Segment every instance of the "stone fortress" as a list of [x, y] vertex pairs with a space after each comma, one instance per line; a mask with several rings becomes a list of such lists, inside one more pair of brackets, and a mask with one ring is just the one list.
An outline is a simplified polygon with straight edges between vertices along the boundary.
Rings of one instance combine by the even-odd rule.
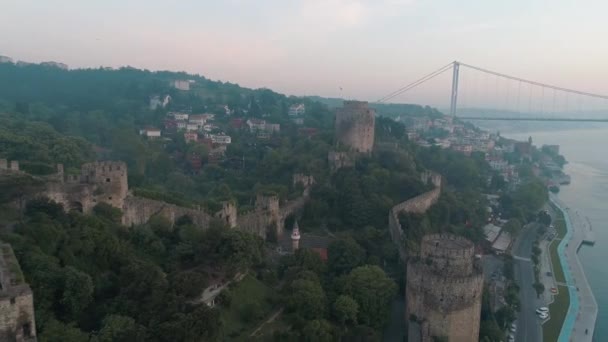
[[343, 167], [348, 167], [353, 166], [357, 153], [371, 153], [374, 146], [375, 122], [375, 111], [369, 107], [367, 102], [361, 101], [344, 101], [343, 107], [336, 110], [335, 123], [335, 135], [336, 145], [341, 151], [330, 151], [328, 155], [328, 160], [331, 170], [335, 171]]
[[4, 243], [0, 243], [0, 341], [31, 342], [36, 341], [36, 331], [33, 301], [33, 295], [31, 289], [24, 279], [18, 262], [10, 245]]
[[476, 263], [473, 243], [466, 239], [448, 234], [434, 234], [424, 236], [421, 242], [419, 255], [408, 255], [405, 235], [399, 220], [399, 214], [403, 213], [422, 214], [431, 208], [440, 198], [443, 181], [442, 175], [432, 172], [423, 172], [421, 176], [423, 182], [432, 184], [434, 189], [396, 205], [389, 211], [389, 232], [398, 249], [401, 260], [407, 265], [406, 280], [406, 318], [408, 329], [408, 341], [432, 342], [436, 337], [447, 337], [450, 341], [461, 342], [478, 341], [482, 295], [483, 289], [483, 277], [481, 269]]
[[343, 108], [338, 108], [336, 112], [335, 123], [335, 134], [338, 146], [343, 145], [355, 152], [364, 153], [369, 153], [373, 150], [374, 140], [375, 118], [375, 111], [369, 107], [367, 102], [359, 101], [344, 101]]
[[[128, 190], [127, 165], [119, 161], [102, 161], [83, 164], [79, 175], [66, 175], [61, 164], [57, 164], [57, 172], [53, 175], [40, 177], [45, 183], [45, 189], [35, 196], [43, 196], [63, 205], [66, 210], [74, 210], [89, 214], [98, 203], [105, 203], [123, 211], [122, 223], [127, 226], [146, 223], [151, 217], [157, 215], [165, 217], [172, 223], [182, 216], [189, 216], [194, 223], [204, 229], [208, 227], [212, 218], [216, 218], [225, 222], [227, 226], [249, 232], [265, 238], [270, 232], [279, 238], [283, 233], [285, 219], [303, 209], [310, 196], [310, 189], [314, 183], [314, 177], [302, 174], [293, 174], [293, 186], [301, 185], [303, 189], [302, 195], [295, 199], [281, 203], [276, 195], [260, 194], [256, 196], [254, 209], [240, 215], [235, 204], [229, 201], [223, 202], [220, 210], [212, 214], [203, 209], [183, 207], [157, 200], [135, 196]], [[0, 172], [20, 172], [18, 162], [0, 159]]]
[[449, 234], [433, 234], [422, 237], [420, 248], [420, 256], [410, 258], [407, 265], [406, 288], [406, 318], [408, 322], [408, 341], [432, 342], [438, 337], [448, 337], [449, 341], [460, 342], [477, 341], [479, 336], [480, 316], [483, 287], [483, 276], [481, 267], [475, 260], [474, 243], [464, 238]]

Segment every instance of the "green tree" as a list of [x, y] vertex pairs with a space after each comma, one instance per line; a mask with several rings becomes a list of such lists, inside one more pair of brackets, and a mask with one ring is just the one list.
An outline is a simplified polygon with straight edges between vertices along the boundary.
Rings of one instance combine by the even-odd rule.
[[353, 238], [350, 237], [338, 240], [331, 242], [328, 248], [328, 267], [331, 273], [335, 275], [340, 275], [349, 272], [356, 267], [362, 265], [366, 258], [365, 251]]
[[376, 266], [361, 266], [351, 271], [346, 280], [344, 293], [352, 297], [358, 303], [359, 307], [358, 321], [367, 325], [374, 327], [381, 327], [386, 322], [388, 315], [391, 301], [395, 295], [397, 290], [397, 285], [386, 275], [382, 269]]
[[354, 299], [349, 296], [345, 295], [340, 295], [334, 303], [333, 308], [334, 317], [343, 325], [344, 325], [348, 322], [355, 324], [357, 323], [358, 308], [358, 304]]
[[302, 331], [303, 341], [310, 342], [328, 342], [335, 341], [334, 330], [331, 324], [325, 320], [321, 319], [316, 319], [307, 322], [304, 326]]
[[65, 324], [57, 320], [53, 319], [45, 324], [45, 328], [39, 336], [40, 342], [85, 342], [89, 341], [89, 335], [76, 327], [75, 324]]
[[65, 285], [61, 302], [66, 309], [72, 319], [76, 319], [92, 301], [93, 297], [92, 297], [94, 288], [92, 280], [89, 275], [70, 266], [65, 268]]
[[136, 323], [134, 319], [130, 317], [117, 315], [109, 315], [104, 318], [102, 327], [97, 335], [92, 338], [92, 342], [131, 342], [146, 341], [145, 329], [146, 328]]
[[299, 279], [292, 282], [289, 287], [289, 293], [286, 299], [288, 310], [295, 313], [305, 319], [309, 320], [323, 318], [325, 311], [326, 299], [324, 290], [318, 282], [303, 279]]

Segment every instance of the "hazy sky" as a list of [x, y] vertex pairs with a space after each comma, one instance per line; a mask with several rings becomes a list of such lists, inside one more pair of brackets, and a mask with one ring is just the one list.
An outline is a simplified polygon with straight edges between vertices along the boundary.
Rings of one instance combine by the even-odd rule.
[[[517, 0], [499, 1], [485, 0], [469, 1], [447, 0], [226, 0], [204, 1], [111, 0], [97, 1], [69, 0], [0, 0], [0, 55], [36, 62], [49, 60], [62, 61], [72, 68], [131, 65], [139, 68], [181, 70], [201, 74], [212, 79], [235, 82], [248, 87], [268, 87], [286, 94], [336, 96], [374, 100], [405, 84], [454, 60], [558, 85], [601, 93], [608, 93], [608, 21], [608, 1]], [[432, 96], [447, 100], [448, 75], [436, 85], [420, 91], [416, 102], [430, 101]]]

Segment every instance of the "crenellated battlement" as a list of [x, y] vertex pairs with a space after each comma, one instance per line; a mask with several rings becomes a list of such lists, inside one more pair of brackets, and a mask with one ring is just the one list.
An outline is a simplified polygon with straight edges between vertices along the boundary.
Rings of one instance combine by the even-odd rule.
[[477, 339], [479, 330], [481, 303], [483, 287], [483, 275], [480, 269], [475, 266], [474, 244], [465, 238], [449, 234], [430, 234], [423, 237], [420, 244], [420, 256], [410, 258], [407, 265], [406, 289], [407, 307], [406, 317], [413, 315], [428, 322], [427, 329], [423, 334], [423, 341], [429, 341], [424, 336], [448, 336], [457, 340], [469, 341]]
[[10, 162], [6, 159], [0, 159], [0, 171], [6, 171], [19, 172], [20, 170], [19, 166], [19, 162], [15, 160], [10, 161]]
[[463, 259], [468, 260], [474, 257], [475, 254], [474, 249], [474, 245], [471, 241], [459, 236], [451, 234], [430, 234], [424, 236], [421, 241], [421, 257], [424, 258], [428, 256], [439, 256], [454, 259]]
[[369, 107], [367, 102], [357, 101], [344, 101], [343, 107], [336, 110], [335, 123], [335, 129], [336, 143], [347, 147], [355, 152], [368, 153], [372, 151], [374, 143], [375, 115], [375, 111]]

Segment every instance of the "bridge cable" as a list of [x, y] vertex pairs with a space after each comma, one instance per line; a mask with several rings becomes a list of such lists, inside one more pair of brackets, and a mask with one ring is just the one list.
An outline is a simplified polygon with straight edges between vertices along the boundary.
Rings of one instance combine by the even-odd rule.
[[550, 88], [558, 90], [569, 93], [599, 98], [608, 99], [608, 95], [603, 95], [591, 93], [560, 87], [542, 83], [525, 79], [485, 69], [467, 64], [458, 62], [462, 66], [477, 70], [486, 73], [491, 74], [510, 79], [523, 82], [542, 87]]
[[425, 76], [403, 87], [388, 94], [376, 101], [378, 103], [385, 102], [413, 88], [439, 75], [453, 67], [454, 61], [448, 64]]

